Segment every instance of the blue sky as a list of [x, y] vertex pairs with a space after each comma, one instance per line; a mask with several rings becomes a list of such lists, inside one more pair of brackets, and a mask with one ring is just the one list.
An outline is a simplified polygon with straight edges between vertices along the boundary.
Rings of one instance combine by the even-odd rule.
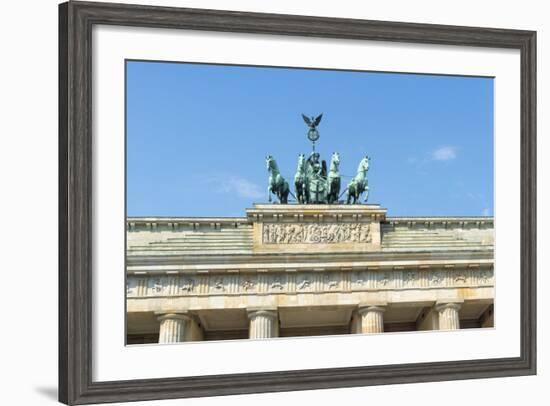
[[300, 115], [323, 115], [317, 149], [328, 162], [333, 151], [339, 151], [344, 185], [355, 175], [359, 161], [367, 153], [372, 159], [368, 174], [370, 191], [369, 203], [377, 203], [387, 208], [389, 216], [470, 215], [493, 215], [493, 78], [254, 67], [127, 61], [127, 215], [132, 216], [243, 216], [247, 207], [267, 200], [267, 178], [265, 155], [273, 154], [285, 178], [292, 185], [299, 153], [310, 154], [312, 144], [306, 139], [307, 128]]

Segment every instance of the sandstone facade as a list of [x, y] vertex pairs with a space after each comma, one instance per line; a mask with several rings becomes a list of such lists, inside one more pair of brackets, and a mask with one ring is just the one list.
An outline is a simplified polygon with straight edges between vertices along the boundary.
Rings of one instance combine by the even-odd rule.
[[494, 322], [494, 238], [493, 219], [488, 217], [387, 217], [386, 210], [377, 205], [255, 205], [241, 218], [127, 218], [127, 343], [169, 343], [185, 341], [249, 338], [257, 339], [292, 336], [361, 333], [365, 334], [401, 331], [492, 327]]

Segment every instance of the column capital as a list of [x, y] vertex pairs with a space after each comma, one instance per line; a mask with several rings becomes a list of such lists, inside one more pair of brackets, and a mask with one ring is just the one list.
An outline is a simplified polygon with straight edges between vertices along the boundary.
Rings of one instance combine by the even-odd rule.
[[247, 315], [249, 319], [250, 319], [257, 316], [263, 316], [272, 318], [276, 318], [278, 317], [278, 313], [277, 308], [247, 308]]
[[386, 309], [387, 303], [382, 301], [367, 301], [369, 302], [360, 303], [357, 310], [357, 316], [359, 317], [358, 324], [356, 331], [363, 334], [384, 333], [384, 319], [383, 315]]
[[385, 312], [387, 306], [387, 302], [381, 301], [374, 301], [372, 302], [368, 302], [360, 303], [357, 308], [357, 311], [360, 315], [366, 312], [378, 312], [382, 313]]
[[186, 321], [189, 320], [193, 320], [193, 315], [187, 311], [167, 311], [165, 312], [156, 312], [154, 313], [158, 320], [160, 321], [168, 319], [177, 320], [182, 320]]
[[156, 312], [154, 313], [160, 323], [159, 336], [159, 343], [171, 343], [187, 341], [201, 341], [204, 337], [204, 333], [201, 326], [200, 321], [198, 316], [190, 312], [185, 310], [181, 311], [172, 311]]
[[435, 305], [435, 309], [438, 311], [441, 311], [445, 309], [450, 308], [454, 309], [458, 311], [461, 307], [464, 301], [463, 299], [449, 299], [447, 300], [438, 300]]

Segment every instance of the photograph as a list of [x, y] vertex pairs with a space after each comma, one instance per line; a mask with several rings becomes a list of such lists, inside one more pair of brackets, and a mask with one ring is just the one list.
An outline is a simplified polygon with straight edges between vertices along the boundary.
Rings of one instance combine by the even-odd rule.
[[125, 59], [125, 225], [125, 271], [126, 289], [126, 345], [150, 345], [227, 340], [268, 339], [359, 334], [443, 334], [451, 330], [466, 335], [477, 329], [496, 329], [494, 197], [494, 77], [276, 66], [264, 66]]

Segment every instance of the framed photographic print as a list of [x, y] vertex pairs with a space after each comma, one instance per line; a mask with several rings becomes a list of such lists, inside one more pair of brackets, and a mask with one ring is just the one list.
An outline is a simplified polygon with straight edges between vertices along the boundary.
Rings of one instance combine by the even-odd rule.
[[59, 5], [60, 43], [60, 209], [60, 402], [76, 404], [329, 388], [536, 374], [535, 79], [535, 32], [527, 31], [98, 3], [70, 2]]

